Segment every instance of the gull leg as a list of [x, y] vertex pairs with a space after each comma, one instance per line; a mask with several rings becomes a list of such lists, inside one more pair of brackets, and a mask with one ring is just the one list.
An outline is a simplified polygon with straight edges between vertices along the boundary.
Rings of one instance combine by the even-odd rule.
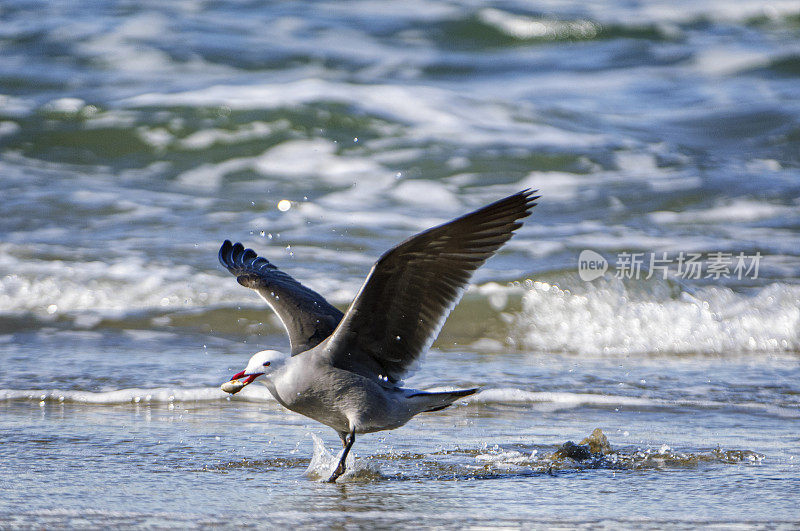
[[345, 462], [351, 448], [355, 440], [355, 428], [353, 428], [350, 433], [346, 434], [342, 439], [344, 447], [337, 467], [331, 476], [327, 481], [329, 483], [334, 483], [339, 477], [345, 473], [346, 467]]

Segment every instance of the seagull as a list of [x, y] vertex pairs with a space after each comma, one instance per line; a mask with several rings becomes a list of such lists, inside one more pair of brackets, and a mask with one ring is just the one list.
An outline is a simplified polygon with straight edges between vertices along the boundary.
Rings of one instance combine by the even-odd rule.
[[413, 236], [384, 253], [376, 262], [349, 308], [344, 314], [322, 297], [240, 243], [224, 242], [219, 251], [219, 261], [244, 286], [255, 290], [279, 317], [289, 336], [291, 352], [265, 350], [252, 355], [245, 369], [221, 385], [223, 391], [234, 394], [261, 376], [275, 400], [284, 407], [333, 428], [341, 439], [343, 448], [335, 470], [327, 481], [333, 484], [346, 470], [345, 462], [357, 435], [399, 428], [417, 414], [442, 410], [457, 400], [478, 392], [478, 388], [429, 392], [402, 387], [402, 378], [407, 376], [437, 336], [450, 312], [461, 298], [473, 273], [507, 241], [536, 204], [535, 190], [526, 189], [489, 205]]

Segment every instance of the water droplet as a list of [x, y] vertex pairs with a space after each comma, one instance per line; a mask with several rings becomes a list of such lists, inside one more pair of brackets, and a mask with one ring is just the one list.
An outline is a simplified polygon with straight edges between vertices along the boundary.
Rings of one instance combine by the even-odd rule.
[[58, 307], [56, 304], [52, 304], [47, 307], [47, 313], [52, 315], [58, 311]]
[[284, 212], [288, 211], [291, 207], [292, 206], [290, 201], [286, 199], [283, 199], [278, 202], [277, 207], [279, 211]]
[[354, 143], [357, 143], [359, 141], [358, 137], [354, 137], [353, 140]]

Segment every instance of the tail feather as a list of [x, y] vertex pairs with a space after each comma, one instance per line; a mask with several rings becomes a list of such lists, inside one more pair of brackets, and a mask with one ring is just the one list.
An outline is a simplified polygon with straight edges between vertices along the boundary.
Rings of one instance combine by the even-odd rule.
[[441, 410], [447, 408], [454, 402], [459, 399], [473, 394], [479, 391], [479, 388], [470, 388], [472, 389], [438, 392], [418, 392], [408, 396], [409, 399], [415, 399], [420, 402], [422, 412], [432, 412]]

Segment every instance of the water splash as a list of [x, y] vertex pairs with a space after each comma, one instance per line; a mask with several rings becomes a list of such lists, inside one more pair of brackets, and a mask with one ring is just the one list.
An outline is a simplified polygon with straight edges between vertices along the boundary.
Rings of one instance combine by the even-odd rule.
[[[313, 455], [309, 464], [304, 474], [311, 479], [318, 481], [326, 481], [330, 476], [338, 464], [339, 454], [335, 455], [328, 450], [321, 438], [312, 433], [310, 435], [314, 443]], [[337, 482], [356, 480], [374, 479], [382, 477], [377, 463], [371, 460], [362, 459], [356, 460], [355, 455], [351, 450], [346, 461], [346, 473], [338, 479]]]

